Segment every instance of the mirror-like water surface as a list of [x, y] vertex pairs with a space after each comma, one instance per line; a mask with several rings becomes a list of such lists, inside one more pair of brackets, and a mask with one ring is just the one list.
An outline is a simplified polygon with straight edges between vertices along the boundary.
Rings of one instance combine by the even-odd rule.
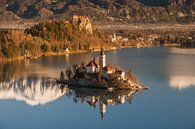
[[76, 63], [87, 62], [93, 57], [99, 55], [95, 53], [76, 54], [64, 56], [43, 57], [35, 60], [15, 62], [0, 65], [0, 129], [47, 129], [62, 129], [67, 128], [72, 129], [79, 128], [90, 129], [92, 128], [97, 129], [101, 128], [106, 129], [116, 129], [120, 128], [127, 129], [131, 128], [138, 129], [174, 129], [194, 129], [195, 125], [194, 121], [195, 117], [195, 49], [163, 48], [143, 48], [139, 49], [124, 49], [106, 52], [107, 58], [107, 63], [118, 66], [125, 71], [131, 69], [144, 84], [150, 87], [150, 90], [140, 92], [126, 91], [110, 92], [97, 90], [81, 89], [72, 89], [56, 84], [54, 79], [59, 77], [60, 71]]

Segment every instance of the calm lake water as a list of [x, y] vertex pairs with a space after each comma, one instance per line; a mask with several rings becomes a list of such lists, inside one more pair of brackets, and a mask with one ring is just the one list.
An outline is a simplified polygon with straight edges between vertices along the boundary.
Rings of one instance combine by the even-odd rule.
[[58, 78], [60, 71], [76, 63], [86, 62], [99, 54], [97, 53], [79, 54], [75, 54], [67, 56], [61, 56], [45, 57], [34, 60], [8, 63], [8, 64], [0, 64], [0, 129], [72, 129], [127, 129], [195, 129], [195, 49], [185, 49], [160, 47], [158, 48], [123, 49], [119, 50], [106, 52], [107, 58], [107, 63], [118, 66], [124, 70], [131, 69], [144, 84], [150, 87], [149, 90], [136, 93], [122, 92], [108, 93], [104, 91], [88, 90], [87, 89], [79, 90], [70, 89], [57, 85], [53, 79]]

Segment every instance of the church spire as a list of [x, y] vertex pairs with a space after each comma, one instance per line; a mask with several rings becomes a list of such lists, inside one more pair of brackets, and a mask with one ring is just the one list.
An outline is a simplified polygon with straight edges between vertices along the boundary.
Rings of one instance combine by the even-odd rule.
[[100, 105], [100, 114], [102, 121], [104, 119], [104, 115], [106, 112], [106, 104], [104, 104], [104, 103], [100, 101], [99, 105], [100, 103], [99, 107]]
[[101, 50], [100, 55], [105, 55], [104, 49], [101, 47]]

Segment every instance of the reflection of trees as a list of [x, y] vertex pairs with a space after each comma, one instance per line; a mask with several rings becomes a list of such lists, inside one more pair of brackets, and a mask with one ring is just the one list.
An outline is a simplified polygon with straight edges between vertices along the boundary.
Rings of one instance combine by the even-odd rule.
[[[71, 93], [73, 101], [76, 103], [80, 102], [83, 103], [85, 102], [90, 105], [90, 106], [95, 108], [98, 104], [100, 107], [100, 114], [102, 119], [103, 117], [106, 112], [106, 106], [111, 105], [115, 106], [116, 105], [124, 104], [125, 102], [126, 101], [130, 103], [132, 102], [133, 96], [136, 92], [137, 91], [123, 90], [114, 91], [102, 90], [91, 89], [81, 88], [70, 88], [72, 92], [69, 93]], [[69, 97], [70, 95], [70, 94], [68, 95]]]
[[10, 81], [10, 80], [14, 79], [19, 78], [30, 70], [33, 68], [31, 67], [29, 67], [29, 60], [26, 60], [22, 61], [17, 61], [5, 63], [0, 63], [0, 82]]
[[16, 70], [16, 65], [13, 63], [8, 63], [6, 64], [0, 64], [0, 82], [7, 81], [9, 81], [12, 77], [13, 79], [14, 74]]

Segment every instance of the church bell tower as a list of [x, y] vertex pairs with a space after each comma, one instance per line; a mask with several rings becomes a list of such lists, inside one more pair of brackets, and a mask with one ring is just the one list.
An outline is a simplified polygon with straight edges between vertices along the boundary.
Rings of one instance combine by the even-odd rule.
[[102, 68], [106, 66], [106, 56], [104, 51], [102, 47], [101, 50], [99, 57], [99, 62], [100, 68]]

